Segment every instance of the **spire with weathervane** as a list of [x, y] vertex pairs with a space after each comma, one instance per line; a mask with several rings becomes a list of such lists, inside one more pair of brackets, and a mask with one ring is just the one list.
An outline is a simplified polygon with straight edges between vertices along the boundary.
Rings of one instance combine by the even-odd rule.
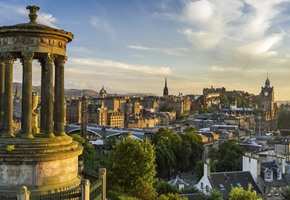
[[270, 83], [268, 76], [268, 75], [267, 73], [267, 78], [265, 82], [265, 88], [271, 88]]
[[163, 95], [164, 97], [168, 96], [168, 91], [167, 82], [167, 78], [165, 78], [165, 86], [163, 91]]

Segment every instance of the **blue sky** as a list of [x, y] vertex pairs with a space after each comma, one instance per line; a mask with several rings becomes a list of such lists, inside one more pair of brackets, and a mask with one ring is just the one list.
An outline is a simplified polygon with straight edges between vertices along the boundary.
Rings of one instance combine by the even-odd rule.
[[[65, 88], [91, 89], [99, 91], [103, 85], [109, 93], [148, 92], [161, 95], [163, 90], [165, 76], [168, 80], [169, 94], [177, 95], [180, 91], [184, 94], [201, 94], [204, 87], [224, 87], [228, 90], [244, 90], [255, 94], [259, 93], [268, 75], [271, 83], [274, 87], [276, 100], [285, 100], [290, 99], [290, 37], [290, 0], [141, 0], [40, 0], [36, 1], [22, 0], [0, 1], [0, 25], [10, 25], [29, 21], [27, 16], [28, 12], [25, 8], [29, 5], [36, 5], [40, 7], [38, 22], [74, 33], [74, 39], [67, 47], [68, 60], [66, 64]], [[18, 66], [14, 73], [14, 81], [21, 81], [21, 68], [18, 60]], [[40, 84], [39, 67], [34, 67], [34, 84]]]

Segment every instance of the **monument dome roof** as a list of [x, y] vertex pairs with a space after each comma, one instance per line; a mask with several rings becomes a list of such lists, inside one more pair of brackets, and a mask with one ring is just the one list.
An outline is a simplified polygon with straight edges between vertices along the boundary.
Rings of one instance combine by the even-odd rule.
[[14, 35], [12, 36], [19, 35], [24, 35], [45, 34], [58, 36], [66, 38], [68, 42], [72, 41], [74, 35], [70, 32], [47, 26], [42, 24], [38, 24], [36, 21], [37, 16], [36, 12], [40, 9], [36, 6], [26, 6], [28, 7], [26, 8], [30, 10], [29, 16], [30, 20], [30, 22], [7, 26], [1, 26], [0, 29], [0, 35], [3, 36], [7, 36]]

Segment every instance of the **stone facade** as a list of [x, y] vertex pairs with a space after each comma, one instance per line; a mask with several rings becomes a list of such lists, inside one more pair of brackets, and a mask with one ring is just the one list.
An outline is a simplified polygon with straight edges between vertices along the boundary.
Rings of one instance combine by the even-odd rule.
[[20, 165], [17, 162], [16, 164], [2, 165], [0, 167], [0, 176], [1, 178], [0, 183], [2, 185], [10, 186], [25, 185], [30, 186], [30, 188], [51, 185], [56, 185], [65, 183], [72, 180], [76, 178], [78, 173], [78, 160], [76, 156], [72, 158], [55, 160], [46, 162], [38, 162], [35, 166], [34, 164]]
[[122, 112], [109, 111], [107, 115], [108, 119], [108, 125], [112, 127], [117, 127], [124, 128], [124, 113]]
[[66, 106], [66, 123], [70, 124], [74, 124], [81, 123], [81, 101], [78, 99], [71, 99], [67, 101]]

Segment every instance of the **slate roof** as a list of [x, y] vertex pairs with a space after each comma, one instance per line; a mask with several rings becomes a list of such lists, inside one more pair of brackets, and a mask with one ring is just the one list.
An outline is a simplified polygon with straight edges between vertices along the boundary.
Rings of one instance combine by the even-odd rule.
[[218, 134], [215, 133], [211, 131], [201, 131], [200, 133], [206, 137], [209, 138], [218, 139], [219, 138]]
[[176, 178], [173, 179], [169, 181], [170, 184], [174, 186], [178, 186], [179, 184], [183, 184], [188, 187], [190, 186], [190, 184], [185, 182], [184, 180], [179, 177], [179, 175], [176, 175]]
[[[263, 162], [265, 163], [261, 163], [261, 167], [262, 173], [261, 171], [261, 176], [263, 183], [266, 187], [281, 187], [289, 185], [286, 179], [285, 175], [282, 175], [282, 180], [278, 180], [277, 178], [277, 174], [275, 170], [278, 166], [274, 163], [276, 162]], [[273, 171], [273, 181], [269, 182], [265, 181], [264, 176], [263, 170], [267, 170], [265, 169], [269, 169]]]
[[224, 199], [228, 199], [229, 198], [229, 194], [232, 188], [237, 187], [241, 187], [245, 190], [249, 189], [248, 188], [249, 183], [250, 184], [252, 185], [252, 189], [256, 191], [258, 194], [262, 194], [261, 190], [260, 189], [255, 182], [250, 172], [248, 171], [234, 171], [232, 172], [223, 172], [211, 173], [209, 178], [212, 188], [219, 190], [222, 194]]

